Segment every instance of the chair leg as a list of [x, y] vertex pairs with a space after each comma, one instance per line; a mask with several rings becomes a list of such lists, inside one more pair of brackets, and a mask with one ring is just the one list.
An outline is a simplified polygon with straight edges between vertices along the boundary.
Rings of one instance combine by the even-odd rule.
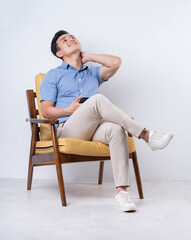
[[[66, 198], [65, 193], [64, 184], [62, 170], [61, 164], [56, 164], [57, 175], [59, 186], [60, 193], [61, 197], [62, 206], [67, 206]], [[58, 159], [57, 161], [59, 161]]]
[[31, 158], [29, 161], [28, 174], [27, 186], [27, 190], [31, 190], [32, 181], [33, 173], [33, 167], [31, 161], [32, 163]]
[[57, 175], [59, 186], [60, 193], [61, 197], [62, 206], [67, 206], [65, 193], [63, 177], [61, 164], [60, 161], [59, 151], [58, 146], [58, 142], [56, 134], [56, 130], [54, 125], [51, 125], [52, 139], [53, 143], [54, 155], [56, 165]]
[[29, 159], [28, 174], [27, 186], [27, 190], [31, 190], [32, 180], [33, 174], [33, 170], [32, 157], [35, 153], [36, 137], [37, 124], [32, 124], [32, 130], [31, 143], [30, 150]]
[[102, 184], [103, 178], [104, 162], [105, 161], [100, 161], [99, 173], [98, 184]]
[[143, 192], [141, 180], [139, 168], [137, 157], [136, 151], [132, 153], [132, 157], [134, 169], [136, 178], [137, 185], [140, 199], [141, 199], [145, 198], [143, 196]]

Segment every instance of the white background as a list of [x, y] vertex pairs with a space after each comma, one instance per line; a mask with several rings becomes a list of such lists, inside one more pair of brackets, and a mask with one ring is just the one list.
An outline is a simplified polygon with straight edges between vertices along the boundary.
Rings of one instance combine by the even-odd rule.
[[[35, 88], [34, 79], [35, 75], [41, 72], [45, 73], [50, 69], [60, 65], [61, 61], [52, 55], [50, 51], [50, 42], [55, 32], [62, 29], [76, 36], [81, 43], [83, 51], [91, 53], [116, 55], [121, 57], [123, 62], [118, 72], [106, 83], [100, 87], [99, 92], [103, 94], [119, 107], [135, 118], [136, 121], [147, 128], [173, 132], [175, 135], [172, 141], [165, 150], [152, 152], [142, 140], [135, 139], [142, 180], [191, 180], [191, 143], [190, 139], [191, 129], [191, 93], [191, 60], [191, 1], [181, 0], [130, 0], [110, 0], [106, 1], [100, 0], [96, 1], [84, 0], [77, 1], [41, 0], [28, 1], [24, 0], [0, 1], [1, 7], [0, 63], [1, 67], [0, 73], [1, 85], [1, 133], [0, 144], [1, 150], [0, 177], [7, 178], [26, 178], [28, 169], [28, 159], [31, 133], [29, 123], [24, 122], [28, 114], [25, 90]], [[96, 178], [98, 173], [98, 163], [80, 163], [76, 164], [63, 165], [64, 176], [68, 178]], [[56, 178], [55, 166], [35, 168], [34, 177], [47, 178]], [[111, 164], [109, 160], [105, 165], [104, 174], [104, 179], [112, 179]], [[134, 178], [132, 163], [131, 168], [131, 178]]]

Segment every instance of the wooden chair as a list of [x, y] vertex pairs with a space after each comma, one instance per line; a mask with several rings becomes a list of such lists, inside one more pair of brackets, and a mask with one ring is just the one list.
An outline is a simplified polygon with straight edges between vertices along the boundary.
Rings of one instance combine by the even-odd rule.
[[[79, 140], [80, 139], [62, 138], [57, 139], [56, 130], [55, 124], [59, 124], [57, 120], [48, 120], [43, 118], [40, 107], [40, 85], [45, 75], [46, 74], [38, 74], [35, 79], [36, 83], [36, 93], [32, 90], [27, 90], [26, 92], [28, 104], [29, 116], [25, 121], [30, 122], [32, 131], [30, 151], [29, 160], [28, 175], [27, 190], [31, 190], [33, 171], [34, 167], [41, 166], [50, 165], [54, 165], [56, 166], [58, 182], [61, 198], [62, 206], [67, 206], [66, 198], [65, 194], [63, 177], [61, 164], [68, 163], [99, 161], [100, 163], [98, 180], [98, 184], [102, 184], [103, 177], [104, 161], [106, 160], [110, 160], [109, 145], [99, 142]], [[143, 199], [143, 192], [138, 163], [134, 140], [131, 134], [128, 133], [127, 141], [129, 152], [129, 158], [132, 159], [135, 173], [138, 190], [140, 199]], [[37, 96], [38, 111], [36, 107], [36, 103], [35, 99]], [[39, 118], [36, 117], [39, 115]]]

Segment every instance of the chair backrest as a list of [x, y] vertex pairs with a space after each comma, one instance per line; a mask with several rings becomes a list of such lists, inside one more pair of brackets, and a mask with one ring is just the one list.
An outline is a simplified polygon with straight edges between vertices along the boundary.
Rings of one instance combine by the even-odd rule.
[[[40, 94], [40, 86], [46, 74], [40, 73], [39, 74], [35, 76], [36, 95], [37, 99], [38, 109], [39, 117], [40, 119], [44, 119], [44, 118], [41, 111]], [[50, 140], [52, 139], [51, 134], [51, 129], [49, 124], [40, 124], [40, 139], [44, 141], [44, 140], [47, 141], [45, 140]]]
[[[36, 109], [35, 99], [36, 97], [36, 93], [32, 90], [28, 90], [26, 91], [27, 99], [28, 106], [29, 116], [31, 118], [37, 118], [37, 117], [39, 113], [38, 114], [38, 109]], [[36, 141], [40, 141], [39, 140], [40, 127], [37, 126], [35, 136], [36, 134], [35, 139]], [[31, 129], [33, 132], [32, 124], [31, 122]]]

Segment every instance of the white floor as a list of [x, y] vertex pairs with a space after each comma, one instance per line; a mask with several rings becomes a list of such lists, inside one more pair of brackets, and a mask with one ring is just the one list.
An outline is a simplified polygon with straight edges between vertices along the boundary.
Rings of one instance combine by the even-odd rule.
[[71, 240], [119, 240], [123, 239], [136, 240], [191, 240], [191, 182], [143, 182], [144, 196], [144, 200], [139, 199], [135, 183], [134, 181], [128, 191], [131, 193], [131, 198], [137, 206], [137, 211], [132, 213], [126, 213], [122, 212], [115, 206], [114, 195], [115, 190], [113, 186], [113, 182], [104, 180], [103, 185], [97, 185], [95, 181], [91, 180], [66, 180], [65, 184], [68, 206], [62, 208], [56, 180], [46, 180], [34, 179], [31, 192], [26, 190], [26, 180], [20, 179], [0, 179], [0, 240], [34, 240], [38, 239]]

